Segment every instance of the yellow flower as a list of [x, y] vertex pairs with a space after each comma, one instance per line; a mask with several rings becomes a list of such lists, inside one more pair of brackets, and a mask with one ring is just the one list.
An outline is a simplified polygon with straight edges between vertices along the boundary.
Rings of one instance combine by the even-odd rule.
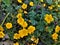
[[22, 0], [16, 0], [20, 3], [22, 3]]
[[31, 38], [31, 41], [37, 40], [36, 39], [33, 35]]
[[13, 37], [15, 39], [20, 39], [20, 38], [19, 34], [15, 33]]
[[32, 2], [29, 3], [30, 6], [34, 6], [34, 3]]
[[6, 28], [8, 29], [12, 28], [12, 23], [6, 23]]
[[52, 35], [52, 39], [55, 40], [59, 39], [58, 38], [58, 34], [57, 33], [53, 33]]
[[31, 39], [34, 43], [38, 44], [39, 40], [37, 37], [37, 39], [33, 36], [32, 35]]
[[47, 6], [45, 5], [47, 4], [43, 4], [43, 7]]
[[54, 19], [50, 13], [50, 15], [46, 14], [45, 17], [45, 21], [48, 23], [52, 23], [50, 22], [54, 21]]
[[17, 18], [19, 18], [23, 16], [21, 15], [23, 14], [19, 13], [17, 14]]
[[2, 26], [0, 26], [0, 31], [4, 31], [4, 30]]
[[58, 4], [58, 7], [60, 7], [60, 4]]
[[19, 31], [19, 35], [22, 39], [23, 37], [28, 35], [28, 31], [26, 29], [22, 29], [20, 30]]
[[37, 44], [38, 44], [39, 40], [38, 38], [33, 42]]
[[22, 8], [22, 9], [26, 9], [27, 8], [27, 4], [23, 3]]
[[53, 8], [53, 6], [48, 6], [48, 7], [51, 11]]
[[23, 24], [20, 25], [24, 28], [28, 26], [27, 22], [25, 21], [24, 20]]
[[19, 45], [19, 43], [17, 42], [12, 45]]
[[29, 12], [25, 11], [24, 10], [24, 14], [27, 14]]
[[56, 9], [54, 10], [58, 12], [58, 9]]
[[23, 28], [28, 26], [27, 22], [25, 21], [23, 21], [25, 20], [21, 17], [17, 19], [17, 23], [23, 27]]
[[0, 32], [0, 38], [4, 38], [5, 34], [2, 32]]
[[34, 32], [35, 31], [35, 27], [33, 26], [29, 26], [28, 29], [28, 33], [30, 34]]
[[22, 25], [24, 21], [25, 20], [21, 17], [17, 19], [17, 23], [20, 25]]
[[31, 20], [28, 20], [28, 22], [31, 22]]
[[22, 13], [23, 11], [24, 10], [20, 9], [19, 8], [18, 13]]
[[58, 33], [60, 31], [60, 27], [57, 25], [55, 29], [55, 32]]
[[44, 2], [44, 0], [40, 0], [40, 2]]
[[35, 44], [31, 43], [33, 44], [30, 45], [37, 45]]

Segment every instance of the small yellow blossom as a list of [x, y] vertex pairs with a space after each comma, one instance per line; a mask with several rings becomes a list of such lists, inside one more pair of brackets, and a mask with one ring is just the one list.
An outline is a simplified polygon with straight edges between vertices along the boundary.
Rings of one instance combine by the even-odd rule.
[[29, 12], [25, 11], [24, 10], [24, 14], [27, 14]]
[[19, 45], [19, 43], [17, 42], [12, 45]]
[[0, 31], [4, 31], [4, 30], [2, 26], [0, 26]]
[[55, 29], [55, 32], [58, 33], [60, 31], [60, 27], [57, 25]]
[[27, 22], [25, 21], [24, 20], [23, 24], [20, 25], [24, 28], [28, 26]]
[[21, 17], [17, 19], [17, 23], [20, 25], [22, 25], [24, 21], [25, 20]]
[[22, 3], [22, 0], [16, 0], [20, 3]]
[[20, 39], [20, 38], [19, 34], [15, 33], [13, 37], [15, 39]]
[[39, 39], [34, 37], [33, 35], [31, 38], [31, 39], [34, 43], [38, 44], [39, 40]]
[[37, 44], [38, 44], [39, 40], [38, 38], [33, 42]]
[[0, 32], [0, 38], [4, 38], [5, 34], [2, 32]]
[[28, 35], [28, 31], [26, 29], [22, 29], [20, 30], [19, 31], [19, 35], [22, 39], [23, 37]]
[[26, 9], [27, 8], [27, 4], [23, 3], [22, 8], [22, 9]]
[[60, 4], [58, 4], [58, 7], [60, 7]]
[[56, 9], [54, 10], [58, 12], [58, 9]]
[[36, 39], [33, 35], [31, 38], [31, 41], [37, 40]]
[[52, 35], [52, 39], [55, 40], [59, 39], [58, 38], [58, 34], [57, 33], [53, 33]]
[[50, 15], [48, 14], [45, 15], [45, 21], [48, 23], [52, 23], [50, 22], [54, 21], [54, 19], [50, 13]]
[[44, 2], [44, 0], [40, 0], [40, 2]]
[[23, 16], [21, 15], [23, 14], [19, 13], [17, 14], [17, 18], [19, 18]]
[[47, 5], [44, 3], [43, 6], [44, 7]]
[[32, 2], [29, 3], [30, 6], [34, 6], [34, 3]]
[[8, 29], [12, 28], [12, 23], [6, 23], [6, 28]]
[[28, 22], [31, 22], [31, 20], [28, 20]]
[[28, 26], [27, 22], [25, 21], [23, 21], [25, 20], [21, 17], [17, 19], [17, 23], [23, 27], [23, 28]]
[[18, 13], [22, 13], [23, 11], [24, 10], [20, 9], [19, 8]]
[[29, 26], [28, 29], [28, 33], [30, 34], [34, 32], [35, 31], [35, 27], [33, 26]]
[[48, 6], [48, 7], [51, 11], [53, 8], [53, 6]]
[[31, 43], [33, 44], [30, 45], [37, 45], [35, 44]]

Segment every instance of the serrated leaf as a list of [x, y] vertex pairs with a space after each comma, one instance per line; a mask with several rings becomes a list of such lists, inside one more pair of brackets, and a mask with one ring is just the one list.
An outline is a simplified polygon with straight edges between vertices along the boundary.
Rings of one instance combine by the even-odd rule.
[[35, 20], [31, 20], [32, 25], [35, 25], [36, 23], [36, 21]]
[[39, 22], [38, 24], [39, 25], [35, 27], [40, 31], [43, 31], [44, 30], [44, 26], [43, 22]]
[[32, 18], [30, 18], [32, 26], [33, 25], [34, 25], [38, 22]]
[[29, 13], [29, 17], [35, 17], [36, 13], [34, 11], [30, 11]]

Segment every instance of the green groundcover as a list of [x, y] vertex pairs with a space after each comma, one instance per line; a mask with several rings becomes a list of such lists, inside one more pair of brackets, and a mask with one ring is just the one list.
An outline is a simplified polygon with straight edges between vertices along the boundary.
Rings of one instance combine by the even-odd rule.
[[60, 0], [0, 0], [0, 45], [60, 45]]

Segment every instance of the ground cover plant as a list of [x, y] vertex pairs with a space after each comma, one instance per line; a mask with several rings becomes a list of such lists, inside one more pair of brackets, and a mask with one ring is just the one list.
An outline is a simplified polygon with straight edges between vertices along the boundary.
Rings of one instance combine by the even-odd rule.
[[4, 41], [8, 40], [13, 41], [13, 45], [60, 45], [60, 0], [0, 0], [0, 41]]

